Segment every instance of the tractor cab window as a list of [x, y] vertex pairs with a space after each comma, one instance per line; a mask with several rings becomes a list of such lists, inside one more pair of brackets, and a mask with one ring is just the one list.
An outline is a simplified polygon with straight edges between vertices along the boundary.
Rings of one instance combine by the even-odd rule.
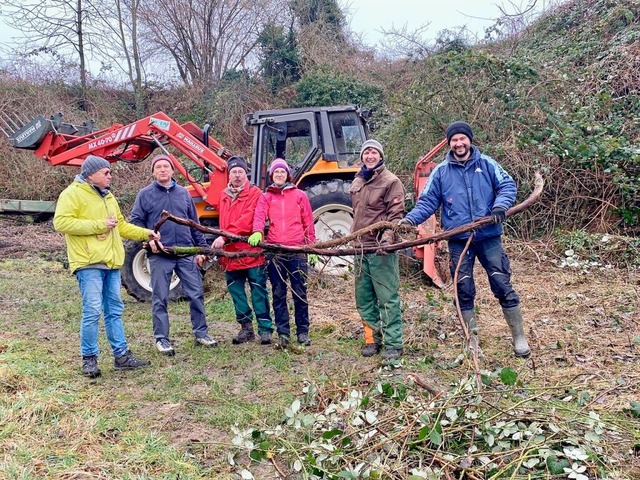
[[339, 167], [344, 168], [351, 167], [359, 161], [359, 153], [361, 146], [365, 139], [364, 130], [361, 124], [361, 120], [356, 112], [331, 113], [330, 118], [331, 128]]
[[294, 175], [297, 168], [300, 168], [313, 148], [313, 145], [310, 122], [303, 119], [286, 122], [273, 123], [264, 128], [263, 133], [263, 157], [268, 165], [276, 158], [281, 158], [285, 159], [291, 168]]

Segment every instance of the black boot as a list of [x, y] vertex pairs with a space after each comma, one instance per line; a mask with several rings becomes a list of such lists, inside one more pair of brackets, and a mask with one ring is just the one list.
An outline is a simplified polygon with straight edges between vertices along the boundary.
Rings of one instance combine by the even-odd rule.
[[241, 328], [239, 332], [232, 340], [232, 344], [240, 344], [252, 341], [254, 341], [255, 337], [252, 322], [241, 322]]
[[379, 344], [375, 343], [367, 343], [361, 350], [361, 355], [364, 357], [371, 357], [376, 355], [381, 351], [381, 347]]
[[114, 370], [131, 370], [143, 367], [150, 365], [150, 361], [146, 360], [139, 359], [134, 356], [130, 350], [128, 350], [122, 356], [115, 358], [114, 363]]
[[95, 378], [101, 375], [101, 372], [97, 365], [97, 355], [93, 355], [89, 356], [82, 356], [82, 374], [87, 377], [91, 378]]

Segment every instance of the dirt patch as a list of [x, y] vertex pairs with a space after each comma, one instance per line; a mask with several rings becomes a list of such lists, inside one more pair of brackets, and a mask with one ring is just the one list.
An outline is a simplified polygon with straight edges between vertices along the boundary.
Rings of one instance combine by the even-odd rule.
[[65, 252], [65, 245], [64, 236], [56, 232], [51, 221], [35, 223], [27, 216], [6, 216], [0, 215], [0, 257], [5, 258], [26, 258], [33, 257], [54, 258], [61, 257]]

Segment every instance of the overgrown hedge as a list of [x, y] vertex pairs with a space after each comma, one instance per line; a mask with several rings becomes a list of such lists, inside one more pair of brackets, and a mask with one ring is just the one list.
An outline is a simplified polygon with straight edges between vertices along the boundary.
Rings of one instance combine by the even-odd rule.
[[403, 171], [440, 139], [448, 122], [464, 118], [474, 126], [477, 145], [502, 163], [519, 181], [522, 195], [526, 195], [533, 170], [537, 169], [546, 175], [547, 187], [541, 204], [515, 221], [519, 232], [528, 237], [550, 233], [559, 228], [640, 233], [640, 129], [637, 122], [640, 109], [640, 4], [631, 0], [619, 2], [594, 0], [567, 2], [517, 37], [479, 48], [443, 51], [417, 65], [407, 88], [398, 91], [392, 102], [394, 114], [386, 132], [399, 171]]

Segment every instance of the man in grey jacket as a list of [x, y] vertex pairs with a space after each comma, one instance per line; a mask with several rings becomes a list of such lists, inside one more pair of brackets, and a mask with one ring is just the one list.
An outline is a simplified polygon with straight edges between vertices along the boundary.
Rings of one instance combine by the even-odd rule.
[[[211, 347], [217, 346], [217, 342], [209, 336], [205, 315], [203, 281], [194, 257], [171, 257], [161, 253], [149, 255], [151, 273], [153, 330], [157, 349], [162, 354], [171, 356], [176, 354], [170, 339], [170, 327], [167, 307], [171, 280], [174, 271], [182, 283], [183, 290], [189, 300], [191, 321], [196, 344]], [[158, 221], [163, 209], [177, 216], [199, 222], [193, 201], [187, 189], [177, 184], [173, 178], [174, 166], [169, 156], [162, 154], [152, 158], [152, 174], [155, 179], [151, 184], [141, 190], [136, 197], [130, 220], [133, 224], [152, 229]], [[190, 247], [194, 246], [209, 247], [206, 239], [197, 229], [171, 222], [165, 222], [160, 229], [164, 246]]]

